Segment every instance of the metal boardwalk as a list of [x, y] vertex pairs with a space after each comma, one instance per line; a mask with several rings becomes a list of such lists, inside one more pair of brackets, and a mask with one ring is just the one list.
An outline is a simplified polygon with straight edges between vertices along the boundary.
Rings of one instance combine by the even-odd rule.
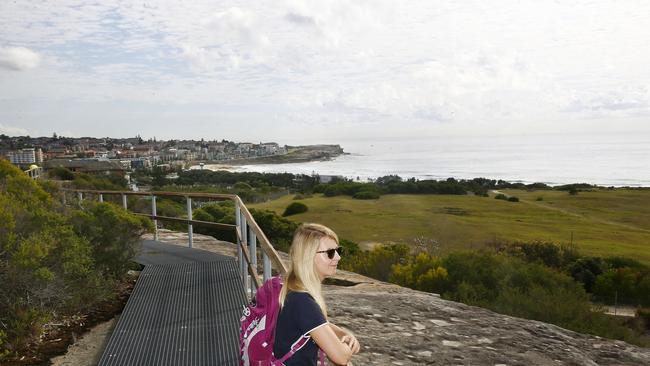
[[221, 256], [210, 252], [145, 240], [138, 262], [147, 264], [141, 274], [98, 365], [239, 365], [239, 327], [241, 312], [246, 300], [237, 263], [232, 257]]

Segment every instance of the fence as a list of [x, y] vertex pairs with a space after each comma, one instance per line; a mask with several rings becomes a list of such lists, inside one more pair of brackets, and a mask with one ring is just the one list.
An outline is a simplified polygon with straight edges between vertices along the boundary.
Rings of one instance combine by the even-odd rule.
[[[158, 220], [165, 221], [186, 223], [188, 227], [188, 247], [193, 248], [193, 225], [202, 225], [234, 230], [236, 234], [238, 251], [239, 268], [246, 293], [252, 298], [262, 283], [272, 276], [272, 268], [282, 275], [286, 274], [286, 268], [280, 257], [243, 202], [238, 195], [223, 194], [189, 193], [179, 192], [141, 192], [63, 189], [62, 194], [63, 203], [67, 205], [71, 201], [67, 195], [71, 194], [80, 206], [84, 199], [94, 198], [103, 203], [106, 196], [120, 196], [123, 209], [129, 210], [127, 196], [140, 196], [149, 197], [151, 201], [151, 214], [134, 213], [150, 217], [154, 223], [154, 240], [158, 240]], [[236, 223], [235, 225], [196, 220], [192, 219], [193, 200], [229, 200], [234, 202]], [[186, 200], [186, 211], [187, 218], [162, 216], [157, 214], [156, 203], [158, 197], [180, 197]], [[262, 261], [262, 279], [258, 273], [258, 260], [260, 256]], [[258, 255], [258, 248], [261, 249], [261, 255]]]

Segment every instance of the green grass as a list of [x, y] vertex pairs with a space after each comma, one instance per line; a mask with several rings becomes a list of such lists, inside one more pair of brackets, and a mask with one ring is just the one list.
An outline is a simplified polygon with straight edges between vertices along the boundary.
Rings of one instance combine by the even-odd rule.
[[[620, 255], [635, 258], [650, 265], [650, 190], [637, 190], [617, 189], [582, 192], [575, 196], [559, 191], [535, 191], [503, 190], [507, 194], [519, 197], [521, 202], [513, 203], [488, 197], [441, 195], [386, 195], [377, 200], [358, 200], [341, 196], [328, 198], [318, 195], [302, 200], [309, 208], [308, 212], [289, 217], [298, 222], [318, 222], [331, 227], [343, 238], [364, 244], [397, 242], [412, 243], [416, 237], [425, 237], [439, 242], [442, 252], [480, 247], [491, 241], [538, 240], [552, 241], [558, 243], [569, 243], [573, 236], [573, 242], [583, 254], [606, 256]], [[294, 196], [285, 196], [279, 199], [250, 207], [269, 209], [281, 214]], [[536, 201], [541, 196], [544, 200]]]

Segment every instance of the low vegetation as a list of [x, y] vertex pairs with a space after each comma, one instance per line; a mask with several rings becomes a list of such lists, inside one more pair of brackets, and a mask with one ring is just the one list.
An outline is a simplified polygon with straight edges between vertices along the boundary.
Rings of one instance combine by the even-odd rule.
[[308, 211], [308, 206], [301, 202], [293, 202], [289, 204], [285, 210], [282, 215], [284, 217], [293, 215], [303, 213]]
[[40, 334], [42, 325], [61, 316], [87, 310], [95, 304], [114, 295], [115, 288], [124, 275], [135, 246], [143, 232], [152, 228], [150, 221], [127, 213], [117, 206], [107, 203], [84, 203], [83, 209], [72, 209], [61, 206], [58, 198], [52, 195], [56, 190], [56, 186], [49, 184], [39, 185], [7, 161], [0, 159], [0, 294], [0, 359], [11, 355], [26, 345], [34, 337]]
[[[419, 290], [441, 294], [443, 298], [483, 307], [505, 314], [552, 323], [573, 330], [621, 340], [640, 345], [646, 345], [640, 334], [650, 331], [650, 323], [646, 321], [648, 311], [641, 307], [637, 319], [627, 322], [594, 310], [591, 298], [606, 299], [609, 294], [600, 292], [598, 285], [591, 287], [593, 293], [589, 292], [586, 278], [575, 268], [582, 268], [583, 263], [597, 260], [604, 264], [603, 272], [596, 276], [595, 282], [607, 281], [609, 288], [628, 289], [626, 304], [650, 307], [650, 300], [647, 295], [650, 291], [644, 281], [650, 280], [649, 268], [637, 262], [612, 258], [605, 259], [580, 256], [577, 252], [549, 243], [534, 242], [505, 245], [494, 251], [467, 251], [438, 255], [424, 251], [413, 250], [411, 246], [400, 244], [375, 247], [372, 251], [360, 251], [342, 258], [340, 267], [376, 278]], [[627, 283], [631, 278], [608, 275], [622, 271], [635, 275], [635, 282]]]

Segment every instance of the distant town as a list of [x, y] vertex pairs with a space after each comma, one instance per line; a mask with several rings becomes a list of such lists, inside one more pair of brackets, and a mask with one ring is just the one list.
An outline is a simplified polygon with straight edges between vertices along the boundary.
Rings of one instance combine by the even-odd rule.
[[141, 169], [147, 170], [158, 167], [168, 170], [206, 164], [215, 164], [234, 165], [264, 163], [280, 163], [330, 159], [343, 154], [343, 149], [338, 145], [280, 146], [277, 142], [264, 142], [256, 143], [221, 140], [159, 140], [152, 138], [146, 140], [139, 136], [128, 138], [102, 138], [86, 137], [76, 138], [59, 136], [55, 133], [50, 137], [31, 137], [27, 136], [11, 137], [4, 134], [0, 135], [0, 157], [8, 160], [24, 169], [64, 167], [72, 171], [95, 173], [126, 172]]

